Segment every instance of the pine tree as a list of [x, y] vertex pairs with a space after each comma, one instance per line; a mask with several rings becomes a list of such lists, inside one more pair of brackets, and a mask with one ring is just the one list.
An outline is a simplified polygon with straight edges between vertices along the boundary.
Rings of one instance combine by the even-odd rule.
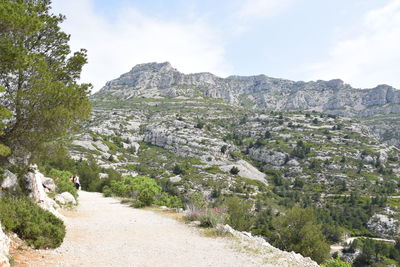
[[17, 151], [34, 151], [47, 142], [53, 141], [66, 134], [83, 119], [88, 118], [90, 114], [90, 103], [88, 97], [90, 89], [90, 84], [78, 84], [83, 65], [87, 62], [86, 50], [81, 50], [72, 54], [68, 43], [70, 36], [60, 30], [59, 24], [64, 21], [65, 16], [50, 14], [50, 0], [0, 0], [0, 86], [5, 87], [0, 99], [0, 112], [4, 115], [4, 110], [9, 110], [11, 115], [10, 119], [3, 121], [3, 130], [0, 134], [0, 143], [7, 145], [13, 153]]

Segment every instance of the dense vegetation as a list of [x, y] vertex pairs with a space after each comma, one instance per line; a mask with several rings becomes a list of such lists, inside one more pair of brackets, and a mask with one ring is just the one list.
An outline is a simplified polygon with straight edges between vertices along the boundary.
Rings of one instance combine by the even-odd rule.
[[[20, 0], [0, 0], [0, 172], [7, 168], [17, 174], [18, 180], [16, 185], [19, 189], [14, 191], [12, 196], [0, 190], [0, 219], [6, 230], [15, 232], [29, 244], [37, 248], [54, 248], [61, 244], [65, 235], [65, 228], [63, 222], [50, 212], [45, 211], [26, 196], [25, 183], [21, 178], [27, 169], [26, 165], [34, 162], [38, 163], [46, 158], [50, 158], [62, 148], [64, 144], [59, 140], [64, 138], [85, 119], [89, 117], [91, 109], [91, 104], [88, 97], [91, 85], [78, 83], [82, 68], [87, 63], [86, 50], [81, 50], [72, 54], [68, 43], [70, 36], [59, 28], [65, 17], [61, 15], [51, 14], [51, 0], [24, 1]], [[69, 182], [69, 173], [49, 170], [49, 175], [54, 177], [59, 191], [68, 191], [77, 196], [76, 192]], [[0, 173], [0, 182], [4, 179]]]
[[14, 197], [0, 197], [0, 219], [6, 230], [14, 232], [28, 243], [36, 248], [54, 248], [60, 246], [65, 235], [65, 227], [63, 222], [51, 213], [42, 209], [30, 199], [26, 197], [12, 198]]

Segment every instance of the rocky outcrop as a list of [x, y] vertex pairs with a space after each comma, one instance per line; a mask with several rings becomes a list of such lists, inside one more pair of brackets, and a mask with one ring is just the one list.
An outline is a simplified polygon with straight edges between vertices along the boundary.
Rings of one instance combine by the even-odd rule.
[[250, 233], [237, 231], [228, 225], [217, 225], [217, 230], [224, 233], [228, 233], [236, 237], [243, 247], [249, 248], [252, 251], [259, 251], [257, 252], [265, 257], [265, 262], [266, 266], [292, 266], [311, 267], [315, 267], [319, 266], [317, 263], [308, 257], [304, 257], [300, 254], [293, 252], [289, 252], [283, 251], [273, 246], [266, 241], [261, 237], [252, 236]]
[[368, 229], [378, 234], [382, 237], [391, 238], [394, 236], [398, 235], [399, 231], [399, 221], [384, 214], [374, 214], [368, 222], [367, 225]]
[[43, 174], [39, 172], [37, 165], [31, 165], [28, 172], [23, 176], [24, 181], [26, 182], [27, 188], [30, 191], [29, 196], [42, 208], [52, 213], [59, 218], [64, 219], [64, 218], [57, 210], [58, 206], [55, 201], [48, 197], [43, 186], [43, 182], [42, 182], [45, 178]]
[[8, 255], [9, 253], [10, 240], [5, 234], [2, 229], [2, 226], [0, 221], [0, 266], [3, 267], [10, 267]]
[[238, 168], [239, 172], [238, 174], [239, 176], [262, 182], [266, 184], [267, 184], [266, 175], [247, 162], [243, 160], [239, 160], [239, 161], [229, 165], [226, 165], [220, 166], [220, 169], [224, 171], [228, 172], [234, 167]]
[[262, 148], [251, 148], [249, 151], [249, 155], [254, 159], [262, 162], [276, 166], [281, 166], [285, 164], [288, 159], [288, 155], [284, 153], [271, 150]]

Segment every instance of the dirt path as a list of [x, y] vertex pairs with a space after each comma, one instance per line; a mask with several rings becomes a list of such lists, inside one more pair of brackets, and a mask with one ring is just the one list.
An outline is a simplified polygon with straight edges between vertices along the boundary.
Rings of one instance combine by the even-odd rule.
[[40, 251], [39, 256], [31, 257], [28, 263], [23, 264], [16, 262], [16, 266], [143, 266], [261, 266], [265, 260], [259, 255], [240, 252], [235, 248], [235, 242], [226, 238], [210, 238], [201, 236], [197, 229], [188, 226], [170, 217], [147, 210], [135, 209], [129, 207], [112, 198], [105, 198], [96, 193], [90, 193], [81, 191], [77, 211], [66, 213], [67, 235], [62, 246], [55, 250], [49, 251]]

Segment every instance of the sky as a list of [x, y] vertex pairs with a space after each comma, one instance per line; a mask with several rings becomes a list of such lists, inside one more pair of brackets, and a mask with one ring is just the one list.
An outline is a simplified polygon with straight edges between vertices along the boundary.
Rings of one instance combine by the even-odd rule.
[[137, 64], [169, 61], [175, 68], [184, 73], [210, 72], [222, 77], [233, 75], [253, 75], [264, 74], [271, 77], [308, 81], [321, 79], [326, 80], [339, 78], [357, 88], [372, 88], [380, 84], [388, 84], [400, 89], [400, 0], [200, 0], [53, 0], [53, 12], [66, 15], [66, 20], [62, 25], [62, 29], [71, 35], [71, 47], [74, 51], [84, 48], [88, 50], [88, 62], [83, 71], [81, 81], [92, 83], [96, 92], [108, 81], [117, 78]]

